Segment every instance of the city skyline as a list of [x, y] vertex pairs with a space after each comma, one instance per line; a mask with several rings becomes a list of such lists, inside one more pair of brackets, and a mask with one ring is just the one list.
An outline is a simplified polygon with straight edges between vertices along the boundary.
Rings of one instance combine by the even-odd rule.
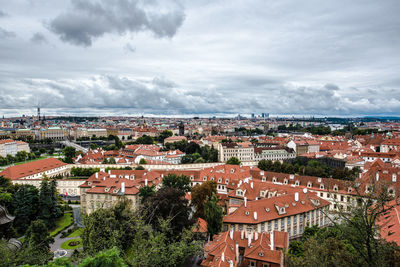
[[278, 1], [119, 1], [113, 4], [104, 0], [80, 1], [0, 1], [0, 112], [7, 116], [36, 114], [36, 106], [39, 101], [45, 115], [138, 115], [145, 114], [173, 116], [188, 114], [225, 114], [232, 115], [268, 112], [272, 115], [305, 115], [338, 116], [397, 115], [400, 110], [399, 50], [400, 44], [400, 3], [396, 1], [325, 1]]

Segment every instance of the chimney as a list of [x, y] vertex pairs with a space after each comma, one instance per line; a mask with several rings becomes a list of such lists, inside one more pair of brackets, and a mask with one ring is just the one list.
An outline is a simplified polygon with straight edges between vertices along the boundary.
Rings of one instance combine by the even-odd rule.
[[248, 247], [250, 247], [252, 236], [251, 238], [251, 234], [248, 234]]
[[240, 235], [242, 241], [244, 238], [244, 232], [245, 231], [241, 230], [241, 237]]
[[103, 168], [100, 169], [101, 172], [105, 172], [105, 169]]
[[148, 184], [148, 179], [146, 177], [145, 182], [145, 186], [149, 185]]
[[95, 173], [95, 178], [98, 179], [98, 172]]
[[111, 170], [108, 170], [108, 174], [110, 175], [111, 174]]
[[233, 227], [230, 231], [230, 237], [233, 241], [234, 235]]
[[274, 250], [274, 231], [271, 231], [270, 236], [270, 246], [271, 250]]
[[254, 212], [254, 220], [257, 221], [257, 212]]
[[394, 173], [392, 175], [392, 182], [397, 182], [397, 175], [398, 174]]
[[299, 194], [297, 191], [294, 196], [294, 199], [297, 203], [299, 200]]
[[239, 246], [238, 242], [236, 242], [235, 247], [235, 254], [236, 262], [240, 261], [239, 260]]
[[121, 185], [121, 193], [124, 194], [125, 194], [125, 182], [122, 182]]
[[247, 197], [244, 197], [244, 203], [246, 209], [247, 207]]
[[376, 181], [379, 181], [379, 172], [377, 172], [376, 175]]
[[253, 182], [251, 182], [250, 185], [253, 190]]
[[224, 252], [222, 252], [221, 261], [224, 262], [225, 260]]

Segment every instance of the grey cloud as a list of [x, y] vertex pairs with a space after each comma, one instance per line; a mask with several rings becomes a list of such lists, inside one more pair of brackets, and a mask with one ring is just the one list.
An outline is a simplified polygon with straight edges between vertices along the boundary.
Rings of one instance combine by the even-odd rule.
[[182, 24], [185, 17], [182, 6], [174, 2], [167, 5], [161, 1], [153, 1], [149, 2], [134, 0], [122, 0], [118, 1], [96, 0], [89, 1], [79, 0], [71, 0], [72, 5], [72, 9], [65, 13], [59, 15], [49, 22], [48, 28], [63, 40], [72, 44], [84, 46], [91, 46], [95, 39], [109, 33], [119, 34], [134, 33], [145, 31], [150, 31], [157, 37], [173, 37]]
[[[219, 92], [218, 88], [210, 89], [205, 89], [201, 91], [185, 89], [164, 77], [156, 77], [152, 79], [142, 80], [119, 76], [110, 75], [106, 76], [98, 76], [83, 80], [50, 80], [30, 79], [22, 80], [15, 87], [11, 87], [6, 84], [0, 84], [0, 99], [3, 109], [10, 109], [14, 108], [27, 109], [40, 98], [44, 108], [57, 109], [79, 109], [83, 107], [90, 109], [126, 109], [126, 111], [145, 112], [164, 114], [207, 113], [241, 113], [264, 112], [287, 114], [303, 114], [303, 110], [307, 110], [311, 114], [325, 114], [332, 115], [359, 114], [359, 110], [363, 110], [363, 114], [392, 114], [400, 111], [400, 99], [393, 93], [389, 98], [384, 95], [380, 95], [370, 98], [366, 97], [350, 98], [343, 93], [343, 89], [334, 84], [315, 86], [298, 86], [291, 84], [284, 84], [270, 92], [266, 89], [262, 92], [249, 94], [245, 92], [241, 94], [227, 94]], [[393, 89], [387, 88], [382, 91], [390, 93]], [[359, 89], [363, 91], [368, 91], [368, 89]]]
[[130, 44], [128, 42], [124, 47], [124, 49], [125, 51], [134, 53], [136, 50], [137, 49]]
[[0, 39], [11, 38], [16, 37], [16, 34], [14, 32], [10, 31], [8, 31], [0, 27]]
[[47, 43], [47, 39], [42, 33], [38, 32], [37, 32], [31, 37], [30, 41], [34, 43], [39, 44]]
[[0, 11], [0, 19], [1, 17], [5, 17], [8, 15], [6, 13], [1, 10]]

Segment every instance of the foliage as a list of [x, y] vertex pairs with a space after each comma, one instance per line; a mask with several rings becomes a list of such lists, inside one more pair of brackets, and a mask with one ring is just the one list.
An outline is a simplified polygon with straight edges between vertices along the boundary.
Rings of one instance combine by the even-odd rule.
[[58, 195], [56, 186], [57, 184], [56, 180], [54, 179], [49, 180], [47, 177], [43, 177], [42, 182], [40, 187], [39, 202], [39, 218], [45, 223], [48, 228], [53, 228], [55, 225], [55, 220], [61, 216], [62, 216], [62, 212], [58, 203]]
[[143, 165], [147, 164], [147, 161], [143, 158], [141, 158], [139, 162], [139, 164]]
[[145, 168], [144, 167], [139, 165], [139, 166], [136, 167], [135, 170], [145, 170]]
[[76, 167], [72, 167], [70, 172], [71, 176], [78, 176], [89, 177], [95, 173], [100, 171], [100, 168], [86, 168]]
[[26, 233], [22, 248], [18, 253], [17, 258], [17, 264], [44, 264], [53, 258], [53, 254], [50, 250], [50, 244], [54, 241], [53, 238], [49, 237], [46, 225], [42, 220], [36, 220], [31, 223]]
[[171, 143], [164, 144], [164, 151], [172, 150], [176, 150], [178, 149], [187, 155], [183, 156], [181, 162], [184, 164], [193, 163], [201, 158], [205, 162], [218, 162], [218, 151], [212, 147], [207, 146], [200, 147], [197, 143], [193, 142], [188, 143], [185, 139], [180, 141]]
[[205, 214], [207, 225], [207, 231], [209, 235], [211, 240], [212, 240], [214, 235], [219, 233], [222, 229], [223, 210], [221, 209], [223, 208], [218, 205], [218, 200], [217, 195], [213, 193], [211, 197], [212, 198], [207, 198], [204, 209], [205, 210]]
[[165, 139], [172, 136], [173, 135], [172, 131], [168, 130], [163, 130], [165, 131], [161, 132], [157, 138], [157, 141], [161, 143], [163, 143]]
[[73, 214], [71, 213], [65, 213], [64, 215], [56, 220], [55, 226], [50, 233], [50, 236], [55, 236], [62, 231], [68, 227], [73, 223]]
[[191, 209], [189, 205], [189, 201], [185, 197], [185, 192], [177, 188], [169, 187], [163, 187], [154, 194], [154, 195], [146, 199], [145, 205], [144, 205], [147, 217], [146, 218], [148, 223], [152, 225], [154, 229], [159, 230], [159, 220], [169, 220], [171, 225], [172, 236], [176, 236], [184, 230], [182, 229], [189, 228], [193, 224], [193, 220], [189, 219], [189, 215], [191, 211]]
[[170, 174], [172, 173], [165, 175], [162, 181], [162, 186], [165, 187], [171, 187], [179, 189], [185, 192], [186, 193], [190, 191], [191, 189], [190, 180], [188, 176], [182, 175]]
[[155, 193], [155, 186], [153, 185], [151, 186], [144, 186], [139, 188], [139, 197], [141, 198], [141, 202], [144, 203], [148, 197], [150, 197], [154, 195]]
[[231, 158], [227, 160], [226, 164], [233, 165], [239, 165], [241, 164], [240, 160], [236, 157], [231, 157]]
[[15, 194], [13, 198], [12, 204], [15, 209], [14, 216], [15, 214], [15, 218], [13, 222], [14, 227], [19, 234], [23, 234], [29, 226], [32, 221], [36, 220], [37, 216], [38, 216], [39, 192], [37, 188], [31, 185], [22, 185], [19, 189]]
[[65, 157], [64, 158], [64, 162], [69, 163], [73, 163], [73, 158], [74, 158], [76, 154], [76, 150], [75, 148], [71, 146], [68, 146], [64, 148], [63, 151]]
[[130, 222], [134, 220], [134, 215], [131, 211], [131, 202], [125, 199], [121, 199], [113, 208], [107, 209], [99, 209], [84, 217], [84, 223], [85, 227], [81, 236], [85, 254], [94, 255], [99, 252], [110, 248], [117, 247], [122, 250], [127, 249], [130, 241], [134, 235], [134, 225]]
[[86, 258], [79, 266], [80, 267], [123, 267], [127, 266], [124, 261], [121, 257], [118, 248], [114, 247], [110, 249], [100, 252], [94, 256]]
[[134, 144], [154, 144], [154, 140], [153, 137], [146, 135], [144, 135], [138, 138], [134, 141]]
[[311, 176], [324, 177], [331, 177], [337, 179], [347, 180], [354, 181], [358, 176], [361, 171], [358, 167], [356, 167], [350, 170], [347, 167], [343, 169], [339, 169], [337, 168], [333, 169], [329, 167], [325, 164], [321, 164], [320, 162], [315, 160], [311, 160], [306, 163], [300, 158], [296, 158], [293, 164], [284, 162], [283, 164], [279, 161], [263, 160], [259, 161], [258, 166], [261, 170], [268, 171], [285, 173], [305, 175]]
[[205, 219], [205, 212], [204, 207], [206, 200], [212, 196], [212, 195], [217, 193], [217, 183], [214, 181], [206, 181], [201, 184], [202, 185], [198, 184], [193, 187], [192, 188], [191, 192], [192, 204], [194, 205], [195, 211], [195, 216], [198, 217]]

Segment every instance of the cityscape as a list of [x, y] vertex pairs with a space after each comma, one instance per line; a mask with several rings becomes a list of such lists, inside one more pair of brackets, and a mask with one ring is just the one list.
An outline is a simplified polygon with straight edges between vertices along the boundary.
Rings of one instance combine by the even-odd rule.
[[0, 266], [80, 267], [99, 266], [271, 267], [324, 266], [400, 266], [400, 87], [398, 75], [400, 71], [400, 1], [267, 1], [106, 0], [0, 1]]

